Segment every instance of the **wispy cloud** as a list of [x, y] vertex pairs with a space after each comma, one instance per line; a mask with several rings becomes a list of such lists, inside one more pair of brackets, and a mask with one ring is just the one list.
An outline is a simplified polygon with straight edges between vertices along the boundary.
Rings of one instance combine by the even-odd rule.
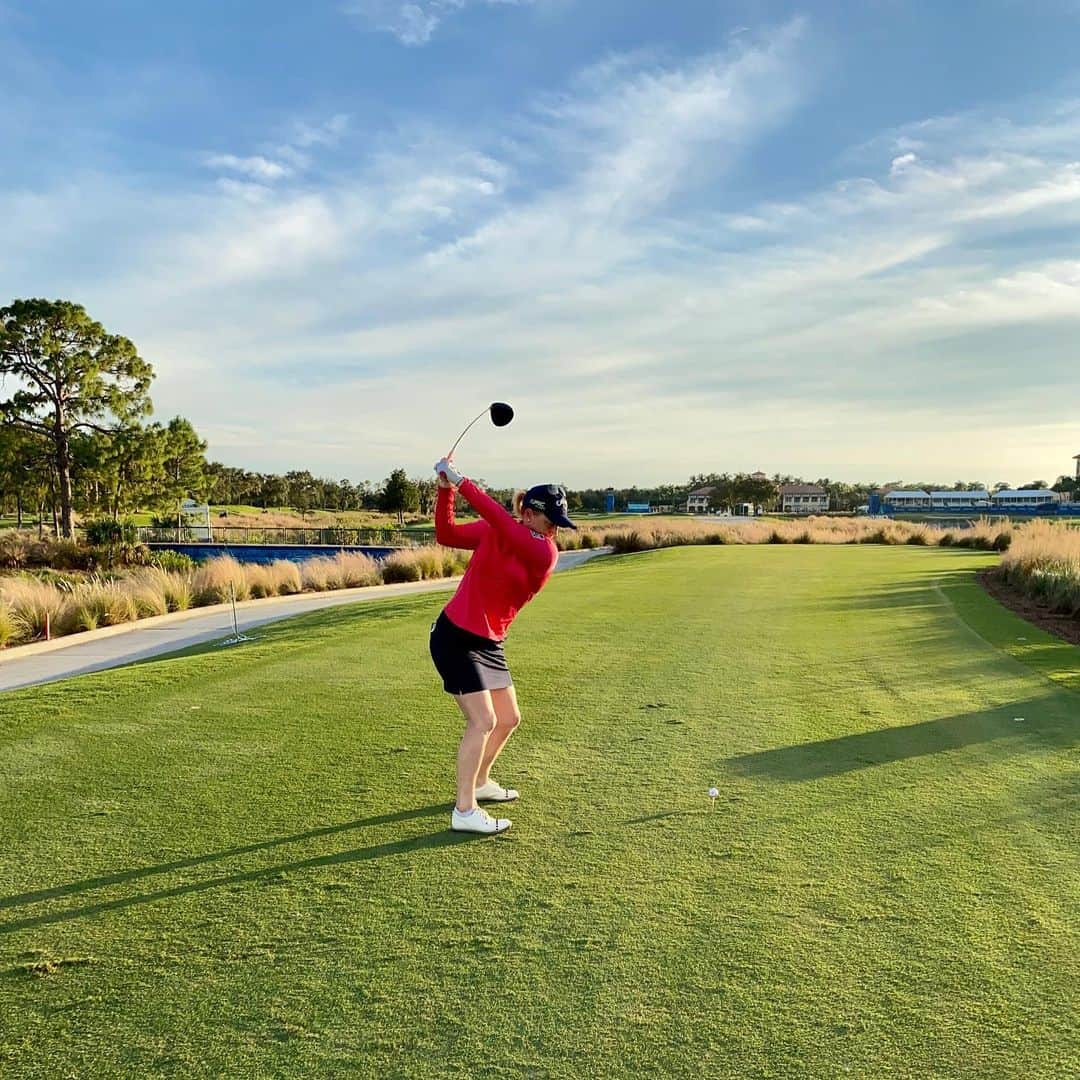
[[270, 160], [260, 155], [241, 157], [230, 154], [210, 155], [206, 160], [207, 167], [241, 174], [261, 182], [273, 182], [287, 177], [291, 171], [289, 167], [279, 162]]
[[529, 6], [543, 0], [412, 0], [408, 3], [401, 0], [349, 0], [342, 9], [347, 13], [358, 17], [374, 30], [391, 33], [405, 46], [420, 46], [428, 43], [442, 22], [447, 18], [469, 6]]
[[[942, 460], [965, 472], [989, 460], [1015, 461], [1016, 481], [1049, 471], [1038, 459], [1066, 427], [1077, 387], [1072, 347], [1080, 315], [1080, 178], [1075, 153], [1080, 107], [1053, 99], [1006, 111], [938, 117], [889, 131], [851, 152], [834, 182], [789, 194], [782, 202], [747, 198], [737, 173], [791, 124], [814, 91], [814, 49], [808, 26], [796, 21], [693, 59], [616, 57], [588, 69], [493, 130], [404, 122], [371, 138], [351, 139], [345, 115], [308, 121], [221, 159], [219, 181], [148, 191], [139, 175], [87, 169], [36, 192], [0, 188], [6, 250], [0, 290], [73, 295], [110, 326], [133, 336], [158, 371], [157, 400], [189, 415], [238, 462], [264, 467], [307, 466], [357, 476], [382, 477], [396, 464], [423, 469], [455, 416], [475, 414], [476, 402], [504, 396], [520, 406], [514, 433], [478, 471], [507, 484], [543, 471], [577, 483], [675, 478], [712, 466], [888, 477], [932, 473]], [[478, 462], [497, 447], [493, 435], [478, 431], [472, 447]], [[275, 417], [273, 440], [256, 418]], [[257, 160], [287, 172], [234, 165]]]

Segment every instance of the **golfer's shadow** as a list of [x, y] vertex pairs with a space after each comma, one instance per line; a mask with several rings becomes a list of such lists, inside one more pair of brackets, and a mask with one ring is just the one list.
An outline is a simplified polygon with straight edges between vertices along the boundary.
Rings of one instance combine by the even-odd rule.
[[[442, 830], [411, 838], [298, 860], [250, 871], [220, 876], [203, 881], [110, 901], [104, 901], [60, 912], [24, 918], [0, 924], [0, 934], [61, 922], [239, 883], [256, 881], [294, 871], [368, 861], [425, 849], [450, 846], [471, 840], [470, 835]], [[162, 864], [118, 872], [37, 891], [0, 898], [0, 909], [14, 908], [72, 895], [285, 845], [381, 825], [422, 818], [449, 812], [450, 803], [427, 806], [320, 828], [289, 836], [219, 851]]]

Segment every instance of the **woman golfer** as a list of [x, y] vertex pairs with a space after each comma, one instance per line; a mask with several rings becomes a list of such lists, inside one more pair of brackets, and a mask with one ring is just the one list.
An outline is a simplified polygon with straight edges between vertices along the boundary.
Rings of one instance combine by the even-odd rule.
[[[477, 801], [508, 802], [518, 798], [518, 791], [500, 786], [490, 778], [490, 768], [521, 720], [514, 687], [502, 647], [507, 630], [520, 609], [545, 585], [559, 557], [554, 538], [558, 527], [576, 528], [567, 515], [566, 492], [552, 485], [535, 486], [514, 502], [519, 521], [470, 480], [463, 477], [450, 460], [442, 459], [435, 467], [439, 482], [436, 512], [436, 540], [440, 545], [475, 551], [455, 594], [432, 627], [429, 649], [446, 691], [454, 696], [467, 722], [457, 757], [457, 801], [451, 817], [451, 830], [491, 834], [510, 829], [510, 820], [492, 818]], [[455, 489], [483, 519], [460, 526], [454, 522]]]

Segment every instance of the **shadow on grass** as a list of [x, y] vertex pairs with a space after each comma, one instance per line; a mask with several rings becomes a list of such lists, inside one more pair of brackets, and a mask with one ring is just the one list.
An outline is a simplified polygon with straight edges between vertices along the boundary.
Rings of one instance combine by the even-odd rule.
[[[22, 906], [124, 883], [281, 846], [339, 834], [359, 829], [412, 820], [450, 812], [451, 803], [440, 803], [427, 806], [319, 828], [287, 836], [222, 850], [157, 865], [130, 869], [36, 891], [0, 898], [0, 910]], [[280, 871], [280, 866], [269, 870], [255, 872], [254, 877]], [[0, 924], [0, 932], [16, 927]], [[391, 843], [383, 848], [393, 848]]]
[[412, 838], [280, 864], [257, 870], [221, 876], [203, 881], [110, 901], [105, 901], [60, 912], [22, 919], [0, 924], [0, 935], [96, 915], [232, 885], [275, 878], [290, 872], [369, 861], [416, 851], [453, 846], [473, 840], [474, 836], [445, 830]]
[[908, 725], [891, 727], [732, 757], [724, 763], [738, 775], [792, 782], [819, 779], [890, 763], [951, 751], [978, 744], [999, 743], [1001, 755], [1036, 744], [1070, 748], [1080, 742], [1080, 724], [1065, 703], [1049, 696], [1012, 703], [1006, 706]]
[[[910, 608], [925, 609], [948, 607], [947, 601], [936, 591], [936, 587], [945, 588], [972, 583], [976, 573], [986, 563], [966, 569], [939, 570], [932, 573], [904, 578], [886, 587], [863, 593], [852, 593], [825, 600], [815, 601], [815, 606], [820, 609], [842, 611], [853, 610]], [[986, 553], [980, 551], [981, 556], [985, 557]]]

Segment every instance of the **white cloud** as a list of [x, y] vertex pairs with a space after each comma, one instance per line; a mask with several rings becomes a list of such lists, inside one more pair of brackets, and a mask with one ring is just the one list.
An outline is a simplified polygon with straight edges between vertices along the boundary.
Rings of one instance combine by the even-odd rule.
[[274, 182], [290, 175], [291, 170], [284, 165], [261, 156], [240, 157], [232, 154], [222, 154], [207, 157], [206, 162], [207, 167], [239, 173], [261, 182]]
[[326, 121], [316, 124], [300, 121], [295, 123], [295, 132], [291, 141], [294, 146], [305, 148], [315, 146], [336, 146], [348, 129], [350, 121], [348, 114], [335, 114]]
[[428, 43], [441, 23], [448, 17], [469, 6], [530, 6], [539, 0], [412, 0], [408, 3], [401, 0], [348, 0], [343, 9], [346, 13], [357, 16], [375, 30], [391, 33], [405, 46], [420, 46]]
[[890, 170], [890, 175], [896, 176], [903, 172], [906, 168], [915, 164], [918, 160], [917, 155], [912, 152], [907, 152], [894, 158], [891, 163]]
[[[1074, 137], [1080, 113], [1064, 102], [1003, 116], [940, 117], [880, 135], [837, 182], [772, 201], [747, 199], [729, 179], [763, 141], [781, 134], [808, 94], [813, 57], [805, 26], [795, 22], [755, 40], [744, 34], [730, 50], [673, 65], [638, 56], [597, 65], [494, 132], [405, 123], [361, 143], [346, 139], [347, 118], [288, 129], [287, 144], [304, 162], [267, 150], [264, 159], [292, 170], [275, 181], [230, 167], [215, 185], [148, 192], [134, 176], [83, 173], [33, 195], [0, 187], [6, 251], [0, 289], [15, 295], [72, 295], [112, 328], [132, 336], [159, 373], [154, 396], [163, 412], [189, 414], [227, 461], [259, 468], [301, 467], [374, 480], [399, 463], [420, 471], [486, 399], [506, 398], [519, 407], [511, 433], [475, 430], [465, 463], [496, 483], [556, 477], [580, 484], [678, 479], [704, 468], [752, 468], [880, 479], [950, 470], [988, 479], [1050, 477], [1078, 391], [1072, 345], [1080, 318], [1080, 187]], [[1025, 439], [1032, 415], [1042, 427]]]

